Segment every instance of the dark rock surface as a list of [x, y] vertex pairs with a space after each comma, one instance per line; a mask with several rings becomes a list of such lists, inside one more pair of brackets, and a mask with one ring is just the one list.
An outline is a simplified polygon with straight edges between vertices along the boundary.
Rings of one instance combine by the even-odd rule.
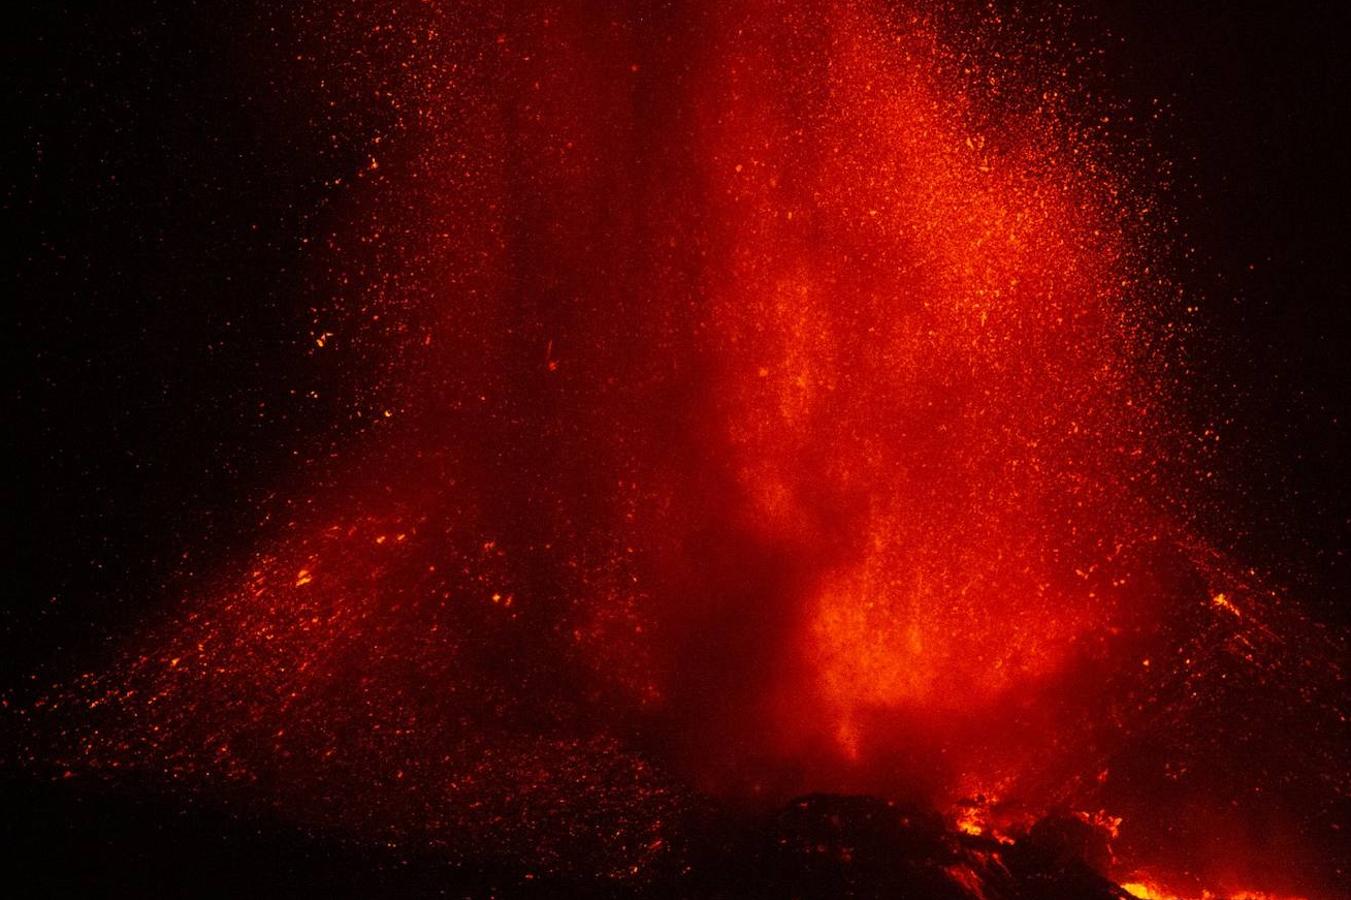
[[598, 896], [629, 897], [916, 898], [920, 900], [1072, 900], [1117, 900], [1130, 896], [1095, 871], [1086, 860], [1099, 851], [1094, 829], [1072, 817], [1047, 818], [1013, 843], [952, 831], [936, 813], [873, 797], [814, 794], [794, 800], [776, 814], [764, 817], [715, 816], [702, 833], [687, 835], [680, 853], [685, 863], [654, 879], [571, 881], [532, 877], [519, 861], [490, 861], [473, 868], [450, 864], [434, 850], [363, 843], [295, 829], [282, 823], [240, 819], [210, 808], [185, 808], [149, 794], [97, 789], [84, 785], [3, 783], [6, 843], [16, 854], [15, 882], [28, 897], [143, 896], [177, 897], [252, 896], [285, 897], [517, 897]]

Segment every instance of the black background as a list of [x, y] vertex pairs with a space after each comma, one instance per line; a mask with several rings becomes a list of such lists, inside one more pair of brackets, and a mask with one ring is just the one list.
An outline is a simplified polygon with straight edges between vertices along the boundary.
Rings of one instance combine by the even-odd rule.
[[[194, 574], [246, 547], [260, 513], [311, 458], [351, 433], [341, 409], [305, 399], [311, 386], [341, 397], [343, 373], [318, 370], [304, 352], [313, 284], [304, 247], [330, 223], [324, 183], [358, 168], [376, 109], [320, 108], [268, 75], [295, 40], [287, 16], [257, 3], [194, 2], [38, 5], [7, 17], [4, 70], [6, 104], [3, 185], [6, 398], [10, 572], [0, 613], [3, 686], [17, 688], [38, 672], [83, 667]], [[1195, 423], [1225, 422], [1210, 479], [1199, 479], [1191, 509], [1204, 536], [1291, 593], [1334, 629], [1346, 629], [1350, 501], [1345, 473], [1351, 316], [1347, 253], [1346, 14], [1338, 2], [1235, 4], [1116, 0], [1089, 4], [1078, 37], [1107, 48], [1103, 88], [1136, 109], [1159, 97], [1169, 114], [1149, 135], [1156, 153], [1176, 163], [1177, 184], [1168, 197], [1181, 224], [1177, 277], [1201, 312], [1188, 346], [1193, 372], [1185, 402]], [[4, 816], [31, 860], [78, 877], [189, 891], [197, 873], [215, 873], [216, 885], [249, 884], [254, 876], [351, 887], [358, 872], [387, 872], [392, 860], [349, 855], [267, 826], [188, 815], [131, 791], [110, 798], [23, 784], [6, 775], [17, 804]]]

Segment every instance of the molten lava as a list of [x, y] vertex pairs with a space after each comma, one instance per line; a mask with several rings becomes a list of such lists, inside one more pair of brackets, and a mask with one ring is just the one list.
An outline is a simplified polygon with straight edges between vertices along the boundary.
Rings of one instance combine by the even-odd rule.
[[[673, 871], [707, 801], [775, 805], [802, 791], [864, 791], [954, 811], [966, 836], [1019, 833], [1049, 810], [1093, 811], [1093, 823], [1121, 820], [1108, 875], [1147, 869], [1184, 890], [1326, 890], [1332, 876], [1317, 866], [1346, 798], [1339, 649], [1239, 566], [1212, 554], [1167, 507], [1169, 457], [1182, 443], [1169, 410], [1168, 328], [1177, 290], [1154, 271], [1162, 224], [1147, 165], [1105, 138], [1107, 113], [1072, 85], [1075, 67], [997, 18], [978, 23], [931, 4], [723, 2], [605, 14], [567, 6], [390, 2], [306, 10], [297, 72], [319, 96], [370, 96], [389, 114], [362, 167], [334, 190], [338, 215], [313, 277], [329, 299], [315, 308], [312, 354], [367, 381], [347, 398], [361, 424], [304, 484], [280, 485], [286, 519], [264, 522], [253, 557], [212, 576], [108, 666], [52, 688], [25, 711], [57, 748], [32, 754], [73, 775], [134, 770], [363, 837], [423, 841], [467, 860], [490, 854], [543, 870], [633, 878]], [[1165, 896], [1141, 881], [1134, 896]]]

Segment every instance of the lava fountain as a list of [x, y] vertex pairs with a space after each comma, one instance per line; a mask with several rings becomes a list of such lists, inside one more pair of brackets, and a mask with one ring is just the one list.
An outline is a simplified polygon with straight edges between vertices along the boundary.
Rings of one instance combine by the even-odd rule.
[[315, 308], [312, 354], [367, 380], [347, 398], [365, 422], [308, 484], [289, 485], [288, 517], [261, 526], [257, 549], [146, 626], [111, 665], [53, 685], [20, 713], [46, 742], [31, 758], [70, 776], [139, 771], [319, 828], [430, 844], [455, 857], [521, 859], [545, 871], [644, 879], [681, 866], [680, 848], [709, 802], [757, 809], [811, 790], [899, 796], [947, 812], [965, 831], [1002, 837], [1051, 810], [1073, 810], [1116, 835], [1108, 875], [1190, 891], [1329, 891], [1347, 793], [1339, 648], [1250, 572], [1206, 547], [1167, 502], [1186, 441], [1169, 401], [1179, 288], [1158, 272], [1167, 225], [1143, 150], [1112, 142], [1109, 111], [1072, 83], [1080, 61], [1032, 39], [1032, 26], [928, 4], [736, 2], [589, 8], [390, 2], [303, 8], [298, 71], [317, 96], [374, 96], [390, 127], [372, 136], [368, 161], [349, 179], [313, 276], [329, 300]]

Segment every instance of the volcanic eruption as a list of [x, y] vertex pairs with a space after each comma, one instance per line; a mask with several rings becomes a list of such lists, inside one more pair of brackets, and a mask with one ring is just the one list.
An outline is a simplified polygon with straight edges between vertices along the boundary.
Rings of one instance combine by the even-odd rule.
[[1212, 547], [1174, 503], [1198, 451], [1174, 398], [1187, 291], [1166, 272], [1171, 220], [1156, 184], [1166, 167], [1114, 131], [1113, 110], [1074, 83], [1091, 54], [1055, 45], [1053, 23], [938, 5], [840, 0], [622, 5], [381, 2], [300, 4], [288, 76], [319, 106], [366, 98], [381, 110], [359, 166], [332, 187], [331, 228], [308, 256], [313, 293], [306, 353], [351, 415], [260, 517], [254, 552], [196, 577], [187, 595], [149, 616], [108, 661], [57, 674], [7, 700], [25, 765], [58, 778], [126, 780], [360, 842], [415, 847], [520, 886], [536, 881], [653, 893], [712, 894], [730, 820], [775, 836], [772, 872], [810, 868], [802, 883], [746, 880], [769, 893], [908, 890], [923, 896], [1333, 896], [1345, 875], [1346, 723], [1341, 644], [1253, 570]]

